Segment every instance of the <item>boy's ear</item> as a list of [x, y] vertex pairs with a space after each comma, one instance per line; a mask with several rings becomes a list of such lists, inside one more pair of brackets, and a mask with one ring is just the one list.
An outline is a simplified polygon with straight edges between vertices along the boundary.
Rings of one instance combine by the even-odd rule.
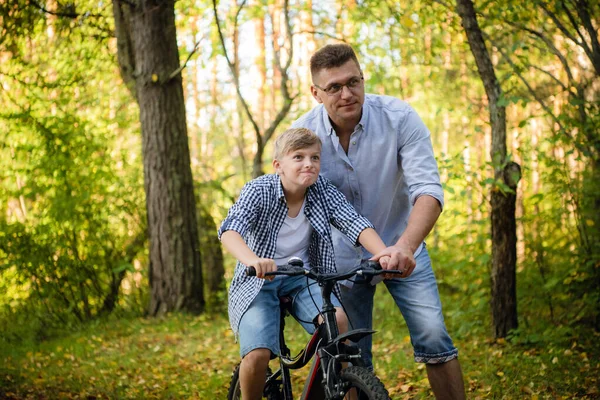
[[272, 164], [273, 167], [277, 174], [279, 171], [280, 163], [277, 159], [273, 159]]

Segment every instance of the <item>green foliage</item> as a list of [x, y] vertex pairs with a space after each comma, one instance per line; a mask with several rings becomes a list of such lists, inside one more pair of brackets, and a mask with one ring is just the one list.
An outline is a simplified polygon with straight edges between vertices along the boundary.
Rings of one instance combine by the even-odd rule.
[[[21, 339], [27, 334], [39, 338], [47, 336], [54, 325], [68, 326], [93, 318], [115, 306], [106, 303], [115, 300], [114, 289], [127, 275], [133, 292], [140, 292], [132, 277], [140, 271], [130, 272], [134, 257], [143, 256], [145, 221], [139, 150], [130, 146], [139, 143], [135, 119], [137, 114], [124, 90], [115, 91], [113, 83], [117, 70], [104, 38], [93, 39], [86, 35], [97, 33], [98, 27], [54, 24], [52, 20], [38, 17], [27, 29], [12, 33], [0, 74], [0, 82], [6, 90], [1, 92], [0, 129], [4, 133], [0, 139], [0, 212], [0, 279], [8, 290], [0, 296], [0, 325], [8, 340]], [[131, 296], [132, 308], [140, 309], [139, 298]], [[19, 11], [23, 16], [36, 10], [25, 7]]]

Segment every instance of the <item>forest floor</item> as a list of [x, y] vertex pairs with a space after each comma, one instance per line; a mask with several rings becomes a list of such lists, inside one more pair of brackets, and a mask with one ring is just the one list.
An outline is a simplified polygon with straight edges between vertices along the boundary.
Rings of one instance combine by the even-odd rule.
[[[225, 399], [232, 371], [239, 359], [238, 350], [224, 313], [218, 316], [171, 315], [163, 318], [117, 317], [95, 322], [71, 332], [62, 332], [42, 341], [25, 341], [8, 345], [0, 339], [0, 398], [5, 399]], [[489, 320], [474, 313], [467, 312], [460, 302], [461, 292], [446, 293], [441, 287], [447, 324], [458, 349], [469, 399], [600, 399], [600, 335], [587, 328], [570, 326], [567, 334], [561, 334], [561, 326], [547, 327], [542, 331], [531, 324], [510, 340], [490, 340]], [[406, 326], [384, 289], [378, 290], [375, 328], [379, 331], [374, 337], [375, 369], [394, 399], [419, 399], [432, 398], [424, 366], [412, 362], [412, 350]], [[288, 324], [289, 339], [293, 352], [298, 350], [309, 337], [294, 324]], [[295, 394], [301, 393], [306, 368], [293, 374]]]

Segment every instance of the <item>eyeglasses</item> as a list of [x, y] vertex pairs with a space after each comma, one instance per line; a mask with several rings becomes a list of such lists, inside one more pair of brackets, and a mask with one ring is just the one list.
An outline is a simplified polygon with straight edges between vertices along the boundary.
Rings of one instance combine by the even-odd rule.
[[344, 84], [333, 84], [326, 88], [323, 88], [313, 83], [313, 86], [325, 92], [328, 96], [332, 96], [336, 95], [341, 92], [344, 86], [351, 90], [359, 88], [359, 85], [363, 82], [364, 78], [363, 76], [358, 77], [353, 77]]

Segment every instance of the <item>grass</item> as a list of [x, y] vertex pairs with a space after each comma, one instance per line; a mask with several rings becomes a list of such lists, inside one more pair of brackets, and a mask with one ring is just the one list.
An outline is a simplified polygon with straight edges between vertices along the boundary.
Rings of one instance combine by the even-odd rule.
[[[225, 399], [231, 373], [238, 360], [238, 347], [232, 335], [225, 315], [197, 317], [179, 314], [156, 319], [134, 318], [114, 318], [96, 322], [74, 332], [65, 332], [49, 340], [8, 345], [4, 340], [0, 344], [0, 398], [15, 399], [158, 399]], [[582, 326], [578, 327], [531, 325], [535, 318], [530, 316], [528, 329], [522, 329], [510, 342], [503, 340], [494, 341], [489, 338], [489, 323], [485, 301], [466, 295], [463, 290], [449, 290], [442, 284], [442, 300], [445, 307], [446, 322], [458, 348], [469, 399], [593, 399], [600, 398], [597, 381], [600, 374], [600, 335]], [[423, 365], [414, 363], [408, 332], [400, 314], [383, 287], [377, 292], [375, 328], [379, 331], [374, 338], [375, 368], [394, 399], [424, 399], [432, 397]], [[292, 350], [297, 351], [308, 337], [288, 323]], [[295, 394], [299, 394], [306, 370], [294, 373]]]

